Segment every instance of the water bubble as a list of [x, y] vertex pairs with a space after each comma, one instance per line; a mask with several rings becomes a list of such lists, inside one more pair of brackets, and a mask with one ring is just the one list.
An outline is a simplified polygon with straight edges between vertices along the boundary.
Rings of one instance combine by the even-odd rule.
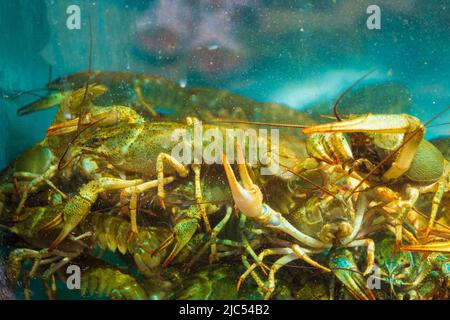
[[208, 50], [212, 51], [213, 50], [217, 50], [219, 47], [219, 45], [215, 43], [211, 44], [210, 44], [207, 46]]

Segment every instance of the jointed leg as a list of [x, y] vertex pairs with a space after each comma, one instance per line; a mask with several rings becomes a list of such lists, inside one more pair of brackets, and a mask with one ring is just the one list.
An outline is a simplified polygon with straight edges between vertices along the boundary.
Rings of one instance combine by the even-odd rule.
[[[139, 179], [135, 180], [127, 180], [109, 177], [99, 177], [95, 180], [93, 180], [85, 184], [79, 189], [78, 194], [74, 195], [65, 205], [61, 213], [58, 218], [63, 220], [63, 226], [59, 234], [49, 247], [49, 251], [53, 250], [68, 237], [71, 232], [81, 223], [88, 214], [92, 206], [97, 200], [99, 194], [106, 191], [110, 191], [118, 189], [123, 189], [141, 184], [142, 184], [142, 180]], [[42, 227], [41, 230], [47, 229], [49, 225], [54, 225], [54, 220], [47, 225]]]
[[162, 208], [165, 208], [164, 200], [165, 196], [164, 185], [164, 161], [168, 164], [182, 177], [187, 177], [189, 172], [187, 168], [181, 163], [170, 155], [165, 153], [160, 153], [157, 158], [156, 163], [156, 168], [158, 184], [158, 196], [160, 200]]
[[[231, 217], [232, 212], [232, 208], [230, 206], [227, 210], [226, 214], [222, 220], [217, 224], [211, 232], [210, 237], [210, 238], [197, 253], [191, 260], [188, 265], [189, 269], [193, 264], [208, 248], [209, 247], [215, 245], [215, 253], [211, 252], [210, 259], [209, 257], [210, 262], [215, 261], [212, 259], [217, 259], [217, 236], [229, 220]], [[211, 255], [215, 254], [216, 256], [214, 257]]]
[[28, 300], [30, 297], [29, 284], [32, 278], [34, 278], [39, 268], [43, 266], [51, 264], [51, 267], [44, 273], [43, 277], [45, 281], [56, 270], [63, 265], [62, 261], [70, 261], [70, 257], [62, 257], [60, 252], [50, 253], [45, 249], [40, 251], [29, 249], [16, 249], [10, 253], [8, 264], [8, 275], [13, 283], [17, 282], [18, 278], [20, 274], [23, 261], [31, 259], [34, 261], [31, 269], [26, 276], [24, 283], [25, 296]]
[[[370, 233], [375, 232], [378, 230], [386, 229], [393, 233], [395, 236], [396, 232], [396, 221], [387, 213], [384, 214], [386, 220], [383, 224], [379, 224], [371, 226], [371, 227], [364, 230], [364, 233], [360, 233], [359, 236], [364, 236]], [[407, 229], [403, 226], [402, 227], [402, 236], [407, 242], [415, 244], [418, 244], [418, 241], [414, 235]]]
[[20, 214], [27, 199], [30, 192], [38, 185], [42, 182], [46, 183], [65, 199], [68, 197], [47, 178], [56, 169], [52, 167], [43, 174], [42, 175], [26, 172], [15, 172], [14, 177], [15, 179], [19, 178], [24, 179], [31, 179], [31, 181], [27, 182], [23, 192], [18, 206], [16, 210], [16, 214]]
[[395, 229], [395, 250], [399, 250], [398, 249], [402, 242], [402, 237], [403, 237], [402, 233], [403, 227], [403, 217], [413, 208], [415, 201], [414, 202], [407, 202], [406, 206], [401, 209], [400, 214], [397, 218], [396, 220]]
[[56, 291], [57, 291], [55, 275], [53, 274], [52, 273], [50, 280], [50, 285], [47, 280], [44, 280], [44, 286], [49, 300], [54, 300], [56, 296]]
[[395, 250], [397, 250], [401, 244], [402, 239], [403, 221], [403, 217], [407, 216], [410, 210], [411, 211], [418, 199], [420, 195], [420, 190], [407, 184], [405, 192], [406, 194], [406, 200], [401, 200], [403, 199], [396, 200], [396, 205], [399, 209], [399, 213], [395, 220]]
[[201, 187], [200, 165], [198, 164], [194, 164], [193, 163], [192, 168], [194, 172], [195, 197], [198, 209], [203, 220], [205, 224], [205, 226], [207, 233], [211, 234], [211, 227], [208, 219], [206, 213], [205, 207], [203, 203], [202, 204], [203, 200], [202, 194]]
[[[263, 292], [267, 291], [267, 288], [266, 288], [264, 283], [259, 276], [255, 271], [252, 271], [250, 274], [258, 286], [258, 289], [261, 295]], [[244, 265], [248, 270], [251, 266], [248, 261], [246, 256], [244, 255], [241, 256], [241, 257], [243, 265]], [[239, 288], [238, 289], [239, 291]]]
[[375, 244], [373, 240], [369, 239], [358, 239], [360, 240], [355, 240], [346, 245], [348, 247], [353, 247], [366, 246], [367, 248], [367, 266], [363, 274], [365, 275], [369, 274], [372, 270], [374, 266], [374, 260]]
[[215, 226], [211, 233], [211, 241], [210, 239], [211, 245], [211, 254], [209, 259], [210, 263], [216, 261], [217, 259], [217, 236], [229, 220], [231, 218], [232, 212], [232, 208], [228, 206], [226, 214], [222, 220]]
[[[153, 180], [148, 182], [147, 182], [134, 186], [123, 189], [120, 195], [120, 201], [123, 206], [122, 208], [122, 212], [128, 210], [130, 215], [131, 226], [131, 230], [130, 237], [134, 234], [134, 235], [138, 235], [137, 217], [137, 209], [138, 195], [150, 189], [158, 187], [158, 180]], [[165, 185], [172, 182], [176, 179], [171, 176], [163, 179]], [[124, 205], [129, 202], [128, 208]]]
[[292, 247], [292, 251], [297, 255], [297, 257], [301, 259], [307, 263], [326, 272], [330, 272], [332, 271], [328, 268], [323, 266], [309, 257], [308, 252], [309, 250], [302, 248], [296, 244], [295, 243]]
[[[70, 239], [73, 241], [78, 242], [82, 245], [84, 244], [81, 242], [80, 241], [86, 238], [92, 237], [93, 233], [91, 231], [87, 231], [89, 232], [86, 232], [80, 235], [71, 237]], [[88, 247], [87, 244], [86, 247]]]
[[446, 184], [444, 179], [441, 179], [438, 183], [437, 189], [433, 197], [431, 210], [429, 222], [424, 236], [425, 240], [427, 240], [435, 222], [439, 206], [442, 200], [443, 195], [446, 190]]
[[44, 279], [47, 279], [52, 275], [58, 270], [65, 265], [71, 261], [72, 260], [68, 257], [64, 257], [57, 262], [56, 263], [52, 263], [49, 269], [46, 270], [43, 276]]
[[245, 249], [250, 255], [258, 264], [263, 272], [263, 273], [267, 275], [266, 269], [270, 269], [266, 266], [264, 264], [261, 260], [259, 260], [258, 256], [254, 250], [253, 249], [248, 240], [246, 234], [245, 236], [244, 229], [246, 220], [246, 216], [245, 215], [241, 213], [240, 217], [240, 221], [239, 225], [241, 230], [242, 245]]
[[296, 253], [291, 253], [293, 254], [286, 255], [278, 259], [272, 266], [270, 270], [268, 282], [268, 290], [264, 298], [266, 301], [270, 298], [274, 291], [275, 287], [275, 275], [278, 270], [289, 263], [300, 258]]
[[[288, 255], [293, 253], [293, 250], [290, 248], [273, 248], [269, 249], [266, 249], [261, 252], [258, 257], [258, 261], [263, 261], [264, 257], [270, 255]], [[260, 263], [256, 262], [251, 265], [250, 266], [240, 277], [237, 284], [237, 289], [238, 291], [241, 285], [245, 280], [253, 271], [259, 264]], [[267, 290], [264, 286], [263, 290]]]

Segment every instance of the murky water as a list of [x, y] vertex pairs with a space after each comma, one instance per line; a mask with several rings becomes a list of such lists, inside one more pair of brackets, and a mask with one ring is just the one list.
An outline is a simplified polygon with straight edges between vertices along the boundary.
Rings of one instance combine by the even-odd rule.
[[[56, 113], [56, 107], [22, 116], [17, 115], [17, 109], [48, 94], [46, 87], [48, 81], [88, 69], [92, 48], [91, 69], [97, 71], [121, 71], [159, 75], [178, 84], [183, 88], [198, 86], [222, 89], [261, 102], [276, 102], [307, 113], [317, 120], [329, 113], [338, 96], [368, 71], [373, 70], [372, 74], [354, 88], [343, 100], [341, 111], [346, 114], [373, 113], [409, 113], [425, 121], [450, 104], [450, 1], [401, 0], [397, 1], [343, 1], [321, 0], [312, 1], [240, 0], [153, 0], [80, 1], [62, 0], [0, 0], [0, 166], [2, 170], [20, 154], [43, 139]], [[450, 111], [434, 121], [427, 130], [427, 139], [444, 138], [450, 134]], [[161, 115], [174, 112], [165, 106], [156, 106]]]

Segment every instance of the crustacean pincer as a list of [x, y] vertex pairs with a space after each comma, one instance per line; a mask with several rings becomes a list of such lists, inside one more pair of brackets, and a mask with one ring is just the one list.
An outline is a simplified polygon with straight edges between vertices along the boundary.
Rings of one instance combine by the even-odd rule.
[[224, 167], [236, 206], [244, 215], [270, 230], [291, 236], [295, 241], [289, 247], [285, 247], [263, 250], [259, 257], [259, 261], [253, 264], [241, 278], [238, 284], [259, 265], [264, 257], [270, 255], [283, 255], [273, 265], [270, 269], [266, 298], [270, 297], [275, 287], [275, 273], [283, 266], [293, 261], [300, 259], [313, 266], [325, 272], [331, 272], [330, 268], [324, 266], [312, 259], [311, 255], [322, 252], [331, 248], [335, 245], [342, 247], [354, 247], [367, 246], [367, 266], [364, 274], [370, 273], [373, 267], [374, 259], [374, 242], [370, 239], [359, 237], [360, 230], [368, 205], [368, 201], [364, 193], [360, 194], [354, 204], [352, 198], [346, 198], [336, 197], [329, 204], [334, 216], [336, 212], [344, 211], [343, 215], [348, 215], [347, 211], [351, 211], [351, 220], [340, 222], [324, 224], [320, 233], [314, 237], [302, 232], [276, 211], [263, 202], [263, 195], [258, 186], [254, 184], [247, 170], [242, 150], [238, 145], [238, 158], [237, 165], [243, 186], [236, 179], [226, 155], [223, 156]]
[[18, 195], [19, 201], [11, 219], [18, 220], [21, 213], [30, 194], [40, 189], [42, 186], [47, 185], [59, 194], [63, 198], [67, 198], [64, 192], [59, 189], [51, 180], [56, 175], [57, 169], [57, 158], [52, 150], [44, 140], [31, 148], [21, 155], [7, 168], [3, 171], [0, 180], [0, 192], [11, 198], [15, 195]]
[[[54, 242], [51, 248], [55, 248], [84, 218], [97, 199], [99, 193], [118, 189], [122, 190], [121, 200], [130, 198], [129, 208], [131, 220], [131, 232], [137, 235], [138, 231], [136, 220], [137, 206], [137, 195], [151, 189], [158, 188], [158, 194], [162, 207], [166, 207], [163, 200], [165, 196], [164, 185], [175, 181], [175, 176], [164, 177], [164, 171], [170, 171], [163, 165], [167, 163], [172, 171], [183, 177], [187, 177], [189, 172], [188, 167], [181, 163], [169, 154], [170, 149], [179, 142], [172, 140], [172, 131], [186, 126], [175, 123], [149, 123], [124, 123], [114, 126], [108, 126], [93, 132], [83, 132], [67, 153], [63, 167], [68, 166], [76, 158], [82, 173], [91, 181], [81, 187], [78, 194], [69, 200], [65, 207], [62, 217], [65, 226], [61, 234]], [[201, 202], [202, 197], [200, 187], [200, 166], [193, 163], [192, 168], [195, 175], [195, 192], [196, 202]], [[134, 176], [153, 178], [153, 180], [145, 181], [141, 179], [122, 179], [108, 176], [108, 168], [114, 168], [115, 174]], [[199, 210], [206, 224], [208, 222], [202, 205], [198, 204]]]
[[[396, 201], [398, 212], [396, 231], [396, 248], [400, 245], [401, 240], [402, 220], [413, 208], [421, 194], [434, 192], [429, 222], [424, 235], [426, 240], [434, 223], [443, 194], [450, 189], [450, 181], [449, 177], [450, 165], [439, 150], [424, 138], [425, 126], [418, 118], [405, 114], [368, 114], [337, 122], [307, 127], [303, 129], [304, 133], [311, 134], [315, 141], [320, 141], [311, 145], [314, 150], [314, 154], [317, 158], [326, 162], [333, 161], [332, 156], [339, 155], [338, 161], [346, 163], [349, 168], [360, 173], [368, 172], [362, 182], [368, 179], [375, 183], [390, 183], [395, 190], [398, 181], [400, 196]], [[360, 185], [354, 188], [353, 192], [357, 191]], [[337, 139], [340, 143], [333, 143]], [[342, 134], [347, 134], [348, 138]]]
[[[413, 252], [416, 250], [407, 251], [408, 247], [412, 249], [418, 249], [420, 245], [403, 246], [402, 251], [396, 252], [394, 249], [394, 240], [390, 237], [386, 237], [380, 241], [375, 254], [376, 261], [378, 268], [379, 279], [389, 285], [390, 289], [390, 296], [399, 299], [403, 299], [408, 298], [412, 300], [419, 299], [431, 299], [440, 289], [444, 289], [446, 297], [448, 298], [450, 285], [450, 258], [444, 252], [429, 252], [429, 254], [424, 255], [419, 252]], [[421, 250], [431, 249], [433, 247], [424, 245]]]
[[[70, 237], [60, 244], [59, 248], [52, 251], [47, 249], [54, 236], [59, 232], [60, 225], [54, 225], [51, 230], [44, 229], [53, 223], [58, 216], [64, 205], [62, 203], [54, 202], [45, 207], [30, 207], [26, 208], [20, 222], [15, 222], [12, 226], [8, 227], [4, 226], [9, 232], [18, 236], [31, 246], [16, 248], [10, 252], [8, 260], [8, 272], [9, 278], [15, 286], [21, 275], [23, 262], [27, 260], [33, 261], [32, 267], [26, 275], [24, 283], [25, 297], [30, 298], [29, 284], [32, 278], [38, 277], [42, 279], [47, 290], [48, 296], [52, 298], [56, 291], [54, 274], [71, 261], [81, 255], [88, 246], [82, 241], [90, 234], [82, 234], [77, 237]], [[51, 285], [48, 284], [48, 280], [51, 280]]]

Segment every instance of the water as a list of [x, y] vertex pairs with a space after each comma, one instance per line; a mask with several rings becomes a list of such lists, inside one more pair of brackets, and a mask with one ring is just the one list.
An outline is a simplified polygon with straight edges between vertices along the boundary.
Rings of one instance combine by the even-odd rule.
[[[197, 0], [166, 0], [162, 1], [117, 0], [77, 1], [81, 22], [80, 28], [70, 29], [67, 24], [74, 12], [67, 9], [75, 2], [71, 0], [0, 0], [0, 89], [3, 97], [0, 101], [0, 168], [4, 168], [22, 152], [43, 139], [56, 111], [52, 109], [20, 117], [16, 113], [17, 109], [37, 99], [36, 95], [25, 94], [13, 99], [14, 93], [46, 88], [48, 80], [88, 69], [91, 29], [92, 33], [92, 69], [156, 74], [177, 82], [183, 87], [202, 86], [223, 89], [263, 102], [278, 102], [297, 110], [303, 110], [315, 114], [329, 111], [335, 100], [345, 89], [370, 70], [376, 71], [353, 90], [369, 90], [359, 102], [366, 106], [353, 109], [349, 102], [343, 107], [346, 112], [355, 114], [363, 112], [384, 113], [395, 101], [403, 111], [414, 115], [425, 121], [450, 104], [450, 1], [425, 1], [415, 0], [383, 1], [319, 0], [313, 1], [229, 0], [219, 1]], [[367, 7], [377, 4], [381, 11], [381, 29], [367, 28]], [[427, 139], [449, 136], [449, 125], [431, 126], [427, 131]], [[450, 111], [438, 118], [433, 124], [450, 122]], [[170, 110], [159, 107], [160, 114], [170, 114]], [[35, 93], [44, 96], [47, 91], [43, 90]]]
[[[66, 11], [71, 1], [38, 1], [1, 1], [1, 60], [0, 84], [3, 91], [25, 91], [44, 87], [48, 79], [51, 65], [53, 78], [87, 69], [89, 42], [89, 18], [92, 24], [93, 40], [93, 70], [126, 70], [159, 74], [190, 85], [201, 85], [222, 88], [262, 101], [273, 101], [285, 103], [294, 108], [301, 109], [321, 101], [331, 104], [337, 95], [364, 73], [373, 68], [378, 72], [365, 83], [395, 82], [402, 84], [411, 92], [414, 110], [423, 120], [450, 103], [448, 72], [450, 68], [449, 1], [378, 1], [381, 11], [381, 30], [369, 30], [366, 25], [368, 1], [246, 1], [240, 7], [233, 1], [228, 3], [228, 15], [204, 1], [195, 1], [189, 6], [187, 1], [169, 1], [171, 9], [163, 9], [156, 1], [82, 1], [80, 6], [81, 14], [81, 30], [68, 30], [66, 26]], [[54, 114], [54, 110], [17, 118], [15, 110], [36, 97], [26, 96], [12, 101], [2, 100], [1, 116], [2, 120], [0, 168], [4, 166], [21, 152], [41, 139]], [[222, 65], [223, 71], [199, 66], [191, 45], [196, 41], [208, 51], [216, 51], [223, 46], [240, 55], [239, 62]], [[166, 23], [178, 33], [189, 24], [181, 11], [186, 6], [185, 15], [198, 15], [194, 19], [203, 19], [192, 27], [192, 34], [184, 34], [174, 42], [179, 48], [174, 54], [156, 39], [162, 34], [154, 27], [156, 18], [170, 20]], [[429, 138], [448, 134], [448, 127], [443, 126], [429, 129]], [[202, 42], [201, 32], [204, 25], [209, 26], [215, 42]], [[449, 120], [448, 114], [440, 119], [443, 123]], [[171, 13], [182, 17], [169, 19]]]

